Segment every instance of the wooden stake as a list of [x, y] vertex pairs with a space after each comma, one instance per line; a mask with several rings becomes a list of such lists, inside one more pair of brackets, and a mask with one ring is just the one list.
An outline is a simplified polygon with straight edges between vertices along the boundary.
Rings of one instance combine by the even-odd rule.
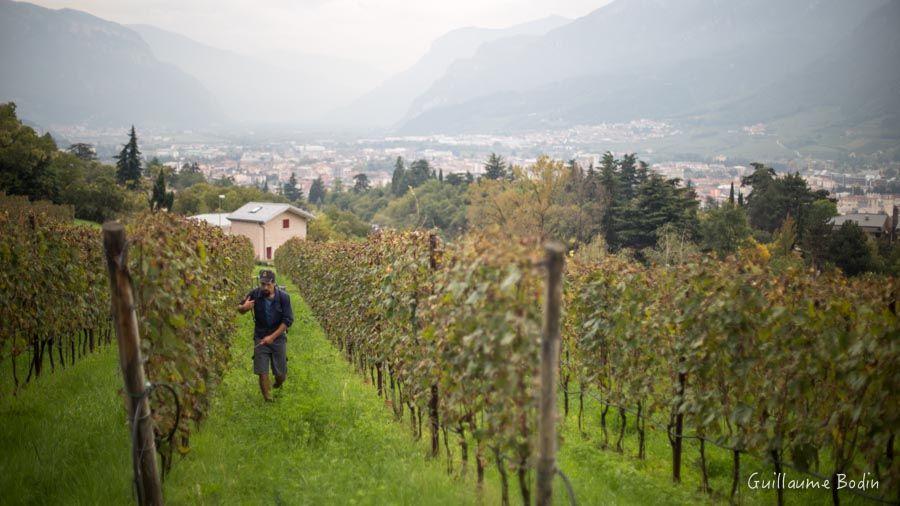
[[127, 253], [124, 227], [116, 222], [108, 222], [103, 225], [103, 238], [110, 282], [112, 309], [118, 344], [120, 364], [127, 396], [126, 407], [132, 431], [138, 433], [132, 451], [138, 503], [142, 505], [162, 505], [163, 501], [149, 402], [144, 392], [147, 387], [140, 351], [140, 340], [134, 302], [132, 281], [127, 266]]
[[540, 398], [539, 402], [540, 412], [538, 424], [539, 436], [539, 458], [537, 464], [537, 506], [547, 506], [552, 504], [553, 479], [556, 471], [556, 420], [557, 416], [556, 403], [556, 381], [558, 373], [562, 287], [565, 247], [557, 243], [550, 243], [545, 246], [547, 277], [541, 350], [540, 377]]
[[[429, 416], [431, 432], [431, 457], [436, 458], [439, 452], [439, 426], [439, 394], [438, 385], [435, 383], [430, 386], [429, 411]], [[438, 238], [434, 233], [430, 233], [428, 237], [429, 241], [429, 264], [432, 272], [438, 270], [438, 253], [437, 249], [438, 243]]]

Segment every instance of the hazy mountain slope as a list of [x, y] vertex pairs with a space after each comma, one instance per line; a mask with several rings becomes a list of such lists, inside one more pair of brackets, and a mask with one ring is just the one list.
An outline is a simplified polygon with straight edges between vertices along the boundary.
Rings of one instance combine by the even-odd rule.
[[834, 124], [844, 127], [852, 127], [859, 123], [876, 119], [900, 126], [900, 35], [900, 2], [893, 1], [872, 13], [869, 17], [821, 58], [796, 70], [774, 84], [747, 98], [730, 105], [717, 112], [714, 116], [723, 121], [769, 121], [819, 108], [835, 109]]
[[173, 64], [197, 77], [217, 98], [232, 121], [254, 123], [284, 123], [301, 124], [315, 122], [325, 112], [348, 101], [373, 85], [380, 73], [360, 64], [322, 56], [281, 52], [264, 55], [258, 58], [216, 48], [200, 43], [182, 35], [146, 25], [131, 25], [148, 44], [157, 58]]
[[20, 116], [44, 125], [79, 124], [119, 126], [130, 124], [173, 126], [201, 126], [220, 119], [220, 112], [213, 98], [196, 79], [176, 68], [156, 59], [144, 41], [134, 31], [73, 9], [52, 10], [25, 3], [0, 0], [0, 100], [17, 102]]
[[336, 120], [350, 123], [377, 126], [387, 126], [395, 123], [403, 117], [416, 97], [423, 93], [446, 72], [452, 63], [458, 59], [471, 57], [479, 47], [486, 43], [510, 37], [523, 37], [543, 34], [570, 21], [569, 19], [557, 16], [553, 16], [503, 29], [491, 29], [471, 27], [454, 30], [435, 40], [427, 53], [410, 68], [390, 78], [346, 107], [337, 112]]
[[[483, 46], [473, 58], [456, 62], [427, 92], [415, 100], [402, 131], [447, 131], [452, 128], [474, 130], [480, 121], [517, 128], [522, 117], [529, 123], [570, 123], [586, 120], [595, 122], [640, 117], [664, 117], [706, 109], [752, 95], [801, 66], [822, 57], [831, 45], [845, 36], [874, 9], [886, 3], [882, 0], [847, 2], [840, 0], [619, 0], [542, 36], [503, 48]], [[488, 119], [483, 106], [490, 103], [491, 96], [508, 102], [494, 106], [502, 110], [505, 118]], [[467, 114], [454, 108], [478, 113], [469, 121], [463, 119]]]

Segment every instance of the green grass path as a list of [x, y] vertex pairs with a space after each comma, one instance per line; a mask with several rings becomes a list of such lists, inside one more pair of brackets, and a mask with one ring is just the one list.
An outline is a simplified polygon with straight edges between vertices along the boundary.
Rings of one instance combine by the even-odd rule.
[[445, 474], [439, 462], [428, 461], [401, 424], [394, 423], [374, 391], [357, 376], [327, 340], [294, 287], [288, 284], [296, 319], [288, 335], [288, 378], [283, 388], [275, 391], [275, 403], [263, 402], [252, 367], [252, 315], [242, 315], [231, 369], [220, 386], [209, 419], [191, 442], [192, 450], [184, 460], [176, 461], [165, 485], [165, 495], [172, 504], [463, 504], [475, 502], [474, 489], [469, 484], [456, 482]]

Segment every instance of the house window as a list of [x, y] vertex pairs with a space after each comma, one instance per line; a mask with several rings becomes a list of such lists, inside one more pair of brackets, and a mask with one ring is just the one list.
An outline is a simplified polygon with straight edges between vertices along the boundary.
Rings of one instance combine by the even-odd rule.
[[289, 219], [283, 219], [282, 222], [283, 228], [285, 229], [289, 228]]
[[272, 247], [270, 246], [268, 247], [266, 247], [266, 257], [267, 259], [271, 259], [272, 257]]

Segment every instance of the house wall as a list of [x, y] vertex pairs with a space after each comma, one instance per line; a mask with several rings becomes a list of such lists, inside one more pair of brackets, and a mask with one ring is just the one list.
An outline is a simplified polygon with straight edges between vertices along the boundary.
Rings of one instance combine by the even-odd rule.
[[257, 223], [234, 221], [231, 224], [231, 228], [230, 233], [233, 235], [242, 235], [249, 238], [253, 245], [255, 255], [258, 260], [264, 260], [265, 252], [263, 246], [263, 228]]
[[[285, 211], [269, 221], [266, 225], [266, 246], [272, 247], [273, 257], [276, 250], [288, 240], [294, 237], [306, 238], [307, 228], [307, 220], [293, 213]], [[288, 229], [282, 228], [282, 220], [286, 219], [290, 220]], [[263, 251], [263, 258], [265, 255], [265, 251]]]
[[[283, 212], [268, 222], [264, 227], [257, 223], [238, 221], [232, 221], [230, 233], [234, 235], [243, 235], [249, 238], [253, 244], [254, 252], [257, 259], [266, 262], [266, 247], [272, 247], [272, 259], [278, 247], [288, 240], [294, 237], [306, 238], [307, 230], [307, 220], [290, 212]], [[289, 219], [290, 223], [287, 229], [282, 228], [282, 219]]]

